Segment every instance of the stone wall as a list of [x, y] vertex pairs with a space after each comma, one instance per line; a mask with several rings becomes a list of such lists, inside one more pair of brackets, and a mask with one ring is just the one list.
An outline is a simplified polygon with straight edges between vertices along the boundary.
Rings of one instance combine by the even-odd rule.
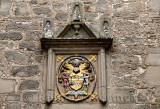
[[71, 20], [72, 2], [78, 1], [82, 3], [83, 11], [83, 21], [93, 29], [95, 33], [100, 33], [102, 19], [106, 18], [110, 19], [111, 32], [114, 40], [112, 48], [106, 55], [107, 65], [107, 92], [108, 96], [107, 103], [107, 109], [160, 109], [160, 41], [160, 0], [0, 0], [0, 109], [45, 109], [43, 73], [43, 53], [42, 53], [39, 39], [41, 38], [43, 29], [43, 20], [46, 18], [53, 18], [53, 28], [54, 36], [58, 35], [66, 24], [68, 24]]

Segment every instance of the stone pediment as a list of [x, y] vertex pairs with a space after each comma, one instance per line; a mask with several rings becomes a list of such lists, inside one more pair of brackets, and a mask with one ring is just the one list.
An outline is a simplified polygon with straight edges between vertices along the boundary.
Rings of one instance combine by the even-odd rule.
[[[46, 49], [56, 47], [101, 47], [106, 48], [106, 49], [110, 47], [112, 43], [112, 38], [108, 37], [96, 36], [92, 30], [82, 21], [81, 5], [79, 3], [75, 3], [73, 8], [72, 21], [67, 25], [65, 27], [57, 37], [54, 37], [53, 34], [53, 30], [52, 32], [53, 26], [53, 22], [49, 19], [44, 22], [44, 27], [43, 38], [41, 38], [41, 40], [42, 48]], [[108, 34], [108, 23], [107, 25], [105, 24], [103, 28], [106, 29], [107, 29], [106, 33]]]
[[68, 38], [75, 39], [84, 39], [97, 38], [90, 28], [84, 23], [82, 22], [71, 22], [71, 23], [67, 25], [64, 29], [57, 37], [58, 38], [60, 38], [65, 39], [63, 38], [68, 39]]
[[102, 37], [96, 36], [88, 26], [84, 23], [80, 21], [72, 21], [71, 23], [67, 25], [57, 37], [46, 38], [42, 38], [41, 40], [42, 48], [46, 48], [45, 49], [52, 47], [87, 47], [85, 46], [90, 47], [103, 47], [107, 49], [111, 46], [112, 42], [112, 38], [108, 37]]

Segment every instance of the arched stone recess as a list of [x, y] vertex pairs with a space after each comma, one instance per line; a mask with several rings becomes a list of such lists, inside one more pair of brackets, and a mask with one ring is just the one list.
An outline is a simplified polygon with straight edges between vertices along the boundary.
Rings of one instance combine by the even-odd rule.
[[[90, 99], [89, 103], [96, 99], [97, 102], [106, 103], [107, 99], [106, 82], [107, 82], [106, 77], [106, 56], [105, 52], [111, 47], [113, 39], [111, 37], [101, 36], [96, 36], [88, 26], [82, 21], [81, 12], [81, 7], [79, 3], [75, 3], [73, 9], [72, 22], [67, 25], [57, 37], [53, 37], [52, 29], [53, 27], [53, 23], [50, 19], [44, 20], [44, 29], [43, 38], [41, 38], [41, 44], [43, 51], [47, 54], [46, 61], [45, 70], [44, 74], [46, 75], [45, 81], [46, 85], [46, 102], [49, 104], [60, 102], [70, 102], [75, 103], [82, 102], [82, 104], [86, 100]], [[74, 80], [70, 78], [75, 77]]]

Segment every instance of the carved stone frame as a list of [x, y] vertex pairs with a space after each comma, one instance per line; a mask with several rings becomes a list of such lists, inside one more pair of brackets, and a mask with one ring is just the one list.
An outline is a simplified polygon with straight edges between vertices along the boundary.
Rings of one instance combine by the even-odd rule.
[[[98, 96], [99, 100], [103, 103], [106, 103], [107, 99], [106, 84], [107, 84], [106, 77], [106, 56], [105, 51], [109, 49], [112, 43], [112, 39], [108, 38], [110, 39], [88, 39], [90, 40], [82, 39], [75, 39], [69, 40], [63, 39], [63, 42], [62, 39], [58, 39], [58, 41], [55, 39], [41, 39], [41, 41], [42, 47], [48, 50], [48, 55], [46, 68], [45, 74], [47, 75], [46, 78], [46, 102], [51, 103], [55, 98], [54, 99], [55, 89], [55, 82], [56, 76], [55, 78], [56, 72], [56, 55], [69, 54], [96, 54], [98, 57], [98, 70], [97, 74], [98, 92]], [[71, 45], [69, 44], [70, 42], [71, 44]], [[64, 45], [66, 46], [61, 46]]]

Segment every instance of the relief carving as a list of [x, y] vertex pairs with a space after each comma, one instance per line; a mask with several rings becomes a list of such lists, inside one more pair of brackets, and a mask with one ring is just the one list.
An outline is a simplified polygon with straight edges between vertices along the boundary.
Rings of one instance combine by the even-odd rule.
[[71, 56], [67, 58], [60, 64], [60, 65], [58, 69], [57, 78], [57, 89], [59, 93], [60, 96], [61, 94], [63, 98], [68, 100], [71, 101], [80, 101], [84, 100], [88, 98], [92, 95], [92, 99], [95, 99], [95, 97], [93, 97], [94, 93], [93, 95], [96, 85], [96, 73], [95, 69], [93, 65], [87, 58], [80, 56]]
[[52, 24], [51, 21], [47, 20], [44, 24], [43, 35], [44, 38], [52, 38], [53, 36]]

